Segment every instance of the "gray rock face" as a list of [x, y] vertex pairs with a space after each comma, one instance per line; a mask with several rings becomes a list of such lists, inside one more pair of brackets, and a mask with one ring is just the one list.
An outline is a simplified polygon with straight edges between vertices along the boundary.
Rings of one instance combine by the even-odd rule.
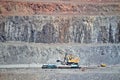
[[90, 17], [84, 16], [85, 17], [77, 16], [56, 16], [12, 16], [10, 17], [6, 17], [6, 21], [1, 22], [0, 25], [0, 41], [22, 41], [26, 42], [45, 43], [82, 43], [119, 43], [120, 41], [120, 16], [88, 16]]
[[1, 43], [0, 48], [0, 64], [26, 64], [37, 63], [41, 64], [50, 63], [57, 64], [56, 61], [57, 59], [63, 60], [64, 58], [65, 53], [71, 53], [79, 57], [80, 57], [80, 65], [97, 65], [103, 63], [107, 64], [108, 65], [113, 65], [120, 64], [120, 44], [109, 44], [95, 45], [97, 44], [88, 45], [70, 44], [61, 44], [63, 45], [58, 44], [54, 45], [50, 44], [49, 45], [37, 44], [39, 43], [35, 44], [29, 43], [30, 44], [24, 43], [17, 43], [13, 42], [15, 43]]
[[5, 17], [1, 16], [0, 17], [0, 42], [2, 42], [6, 41], [5, 30]]

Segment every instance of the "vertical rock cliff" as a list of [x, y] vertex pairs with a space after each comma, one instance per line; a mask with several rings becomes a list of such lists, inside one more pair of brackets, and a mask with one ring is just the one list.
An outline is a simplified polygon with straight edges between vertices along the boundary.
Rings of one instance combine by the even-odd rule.
[[119, 43], [120, 41], [120, 16], [89, 16], [85, 17], [77, 16], [64, 17], [60, 16], [24, 16], [9, 16], [11, 17], [6, 17], [6, 20], [1, 22], [0, 27], [1, 25], [0, 33], [1, 31], [1, 36], [0, 41], [22, 41], [26, 42], [45, 43]]

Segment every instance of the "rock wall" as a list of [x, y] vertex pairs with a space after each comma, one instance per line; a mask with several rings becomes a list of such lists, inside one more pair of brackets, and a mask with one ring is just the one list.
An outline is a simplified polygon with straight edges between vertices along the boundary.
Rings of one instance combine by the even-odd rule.
[[9, 16], [11, 17], [6, 17], [6, 21], [0, 23], [1, 28], [0, 31], [3, 35], [0, 36], [0, 41], [22, 41], [27, 42], [44, 43], [119, 43], [120, 41], [120, 16], [83, 16], [85, 17], [79, 16], [69, 16], [71, 17], [66, 16], [62, 17], [64, 16]]
[[59, 64], [55, 61], [59, 59], [62, 60], [63, 60], [66, 53], [70, 54], [71, 53], [79, 57], [80, 57], [80, 65], [98, 65], [102, 63], [106, 63], [108, 65], [115, 65], [120, 64], [120, 44], [102, 44], [104, 45], [98, 44], [88, 44], [90, 45], [83, 44], [79, 45], [81, 44], [46, 44], [26, 43], [17, 42], [13, 42], [11, 43], [1, 43], [0, 48], [0, 64], [34, 64], [48, 64], [46, 63], [53, 64]]

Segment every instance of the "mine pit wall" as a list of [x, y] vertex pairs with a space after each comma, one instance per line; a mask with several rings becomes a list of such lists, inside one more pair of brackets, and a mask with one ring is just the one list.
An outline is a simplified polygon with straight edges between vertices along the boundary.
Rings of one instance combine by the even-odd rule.
[[0, 27], [1, 25], [0, 32], [0, 41], [4, 42], [7, 41], [20, 41], [25, 42], [44, 43], [119, 43], [120, 41], [120, 16], [61, 16], [43, 15], [39, 16], [38, 15], [34, 16], [11, 16], [5, 17], [5, 20], [0, 22]]
[[19, 1], [8, 0], [10, 1], [0, 1], [0, 15], [6, 15], [4, 16], [13, 15], [39, 15], [43, 14], [56, 15], [60, 14], [59, 15], [63, 14], [66, 15], [71, 15], [69, 14], [74, 15], [119, 15], [120, 13], [120, 3], [119, 5], [120, 1], [119, 0], [113, 1], [115, 0], [108, 1], [110, 0], [106, 1], [93, 0], [91, 1], [89, 0], [88, 2], [86, 1], [58, 1], [60, 0], [56, 1], [49, 1], [51, 0], [45, 1], [38, 0], [34, 1], [30, 0], [31, 1], [25, 1], [27, 0], [22, 1], [18, 0]]
[[26, 1], [14, 0], [1, 0], [0, 3], [0, 65], [9, 64], [42, 64], [53, 63], [58, 64], [55, 60], [59, 59], [63, 60], [65, 53], [71, 53], [76, 55], [80, 57], [80, 65], [98, 65], [102, 63], [104, 63], [108, 65], [119, 65], [120, 63], [120, 4], [119, 0], [91, 0], [87, 3], [85, 2], [89, 0], [83, 0], [73, 3], [73, 1], [72, 0], [68, 1], [62, 1], [62, 0], [58, 3], [57, 1], [53, 0], [46, 2], [42, 0], [40, 2], [39, 0], [35, 2], [31, 0], [32, 1], [24, 0]]
[[120, 64], [120, 44], [50, 44], [28, 43], [14, 42], [11, 42], [7, 43], [0, 43], [1, 44], [0, 47], [0, 63], [1, 65], [6, 64], [60, 64], [55, 61], [59, 59], [63, 61], [65, 53], [71, 53], [79, 57], [80, 57], [80, 63], [78, 64], [87, 66], [92, 65], [101, 65], [99, 64], [104, 63], [108, 65], [116, 65]]

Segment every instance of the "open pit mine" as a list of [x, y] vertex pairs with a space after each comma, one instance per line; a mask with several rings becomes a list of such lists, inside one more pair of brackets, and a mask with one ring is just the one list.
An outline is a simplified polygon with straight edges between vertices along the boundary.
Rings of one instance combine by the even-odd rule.
[[120, 80], [120, 0], [21, 0], [0, 0], [0, 80]]

